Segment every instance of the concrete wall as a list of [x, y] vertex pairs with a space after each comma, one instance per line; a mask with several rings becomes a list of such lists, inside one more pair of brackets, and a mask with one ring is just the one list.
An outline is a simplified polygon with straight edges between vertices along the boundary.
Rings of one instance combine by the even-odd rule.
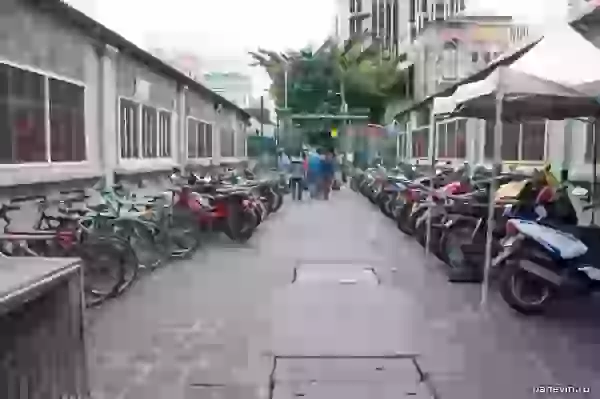
[[[87, 138], [87, 159], [83, 162], [0, 165], [0, 187], [39, 183], [78, 181], [112, 175], [113, 171], [125, 174], [133, 174], [166, 171], [175, 165], [186, 164], [186, 116], [192, 116], [217, 124], [223, 123], [238, 132], [237, 142], [242, 142], [245, 137], [243, 118], [237, 110], [224, 107], [220, 118], [215, 111], [214, 100], [207, 95], [182, 86], [173, 79], [159, 74], [125, 54], [102, 44], [95, 43], [82, 32], [66, 25], [61, 19], [25, 6], [21, 0], [3, 0], [0, 4], [0, 62], [53, 77], [80, 84], [85, 87], [85, 127]], [[122, 97], [172, 112], [171, 143], [172, 159], [119, 159], [119, 101]], [[219, 162], [219, 140], [215, 129], [214, 148], [215, 162]], [[246, 146], [238, 145], [236, 155], [244, 156], [240, 149]]]

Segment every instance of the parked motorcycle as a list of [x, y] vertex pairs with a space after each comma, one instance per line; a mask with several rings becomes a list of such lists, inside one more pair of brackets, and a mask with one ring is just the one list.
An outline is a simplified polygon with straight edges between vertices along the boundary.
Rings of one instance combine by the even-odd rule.
[[[499, 284], [501, 296], [510, 307], [522, 314], [531, 315], [544, 313], [552, 303], [562, 295], [586, 295], [600, 289], [600, 226], [578, 226], [555, 221], [545, 216], [537, 221], [518, 219], [511, 219], [507, 225], [507, 237], [502, 241], [503, 249], [493, 260], [492, 265], [494, 269], [499, 270]], [[584, 209], [593, 209], [596, 205], [590, 205]]]

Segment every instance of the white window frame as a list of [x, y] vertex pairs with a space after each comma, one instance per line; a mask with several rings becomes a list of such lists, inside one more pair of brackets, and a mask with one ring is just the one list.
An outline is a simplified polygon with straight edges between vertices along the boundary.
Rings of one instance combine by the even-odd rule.
[[[170, 161], [174, 161], [173, 142], [173, 119], [176, 115], [174, 111], [169, 109], [142, 102], [127, 96], [117, 96], [117, 119], [118, 127], [117, 154], [120, 163], [135, 162], [143, 161], [148, 162], [155, 160]], [[134, 136], [137, 137], [139, 153], [137, 158], [121, 158], [121, 137], [122, 133], [121, 128], [121, 103], [122, 99], [128, 101], [136, 105], [137, 130]], [[158, 157], [144, 157], [143, 138], [143, 107], [153, 108], [156, 112], [157, 151]], [[171, 133], [170, 142], [170, 146], [171, 152], [170, 156], [161, 156], [161, 142], [159, 138], [160, 132], [160, 112], [165, 112], [169, 114], [171, 119], [169, 129]]]
[[[519, 134], [518, 143], [517, 160], [502, 160], [503, 163], [508, 164], [529, 164], [534, 165], [543, 164], [548, 157], [549, 147], [549, 120], [545, 120], [544, 123], [545, 132], [544, 135], [544, 151], [543, 160], [523, 160], [523, 124], [527, 122], [519, 123]], [[486, 157], [485, 150], [486, 143], [485, 143], [487, 136], [485, 133], [483, 142], [484, 148], [484, 158]], [[492, 146], [494, 145], [492, 142]]]
[[457, 43], [451, 43], [452, 47], [445, 47], [442, 49], [441, 66], [441, 78], [444, 80], [448, 80], [452, 81], [458, 79], [459, 73], [459, 49]]
[[[166, 109], [157, 109], [158, 115], [158, 142], [159, 158], [173, 158], [173, 117], [173, 112]], [[167, 123], [162, 123], [161, 117], [165, 114], [169, 116]], [[169, 149], [169, 155], [162, 155], [165, 153], [164, 149], [167, 145]], [[162, 130], [162, 126], [166, 128], [166, 132]], [[167, 139], [164, 138], [165, 132], [167, 135]]]
[[[439, 157], [440, 151], [439, 145], [440, 143], [440, 136], [439, 134], [441, 125], [447, 125], [451, 123], [455, 123], [458, 128], [458, 121], [463, 120], [468, 121], [468, 118], [462, 117], [456, 117], [437, 122], [436, 123], [436, 141], [434, 145], [434, 148], [437, 160], [451, 160], [449, 161], [456, 160], [464, 159], [466, 158], [448, 157]], [[444, 138], [444, 142], [447, 147], [447, 127], [445, 133]], [[455, 132], [455, 138], [458, 137], [456, 130]]]
[[[214, 139], [215, 123], [205, 120], [191, 116], [187, 116], [186, 120], [185, 148], [186, 160], [190, 161], [208, 159], [212, 159], [214, 156]], [[211, 145], [210, 152], [211, 156], [203, 157], [190, 157], [189, 150], [189, 124], [191, 120], [197, 123], [201, 123], [207, 126], [211, 126]], [[206, 130], [205, 128], [204, 141], [204, 148], [208, 149], [206, 137]], [[196, 134], [198, 133], [196, 129]]]
[[[10, 67], [37, 74], [43, 76], [44, 80], [45, 133], [46, 147], [46, 162], [35, 162], [4, 164], [0, 164], [0, 169], [10, 169], [31, 168], [48, 167], [53, 165], [76, 166], [85, 166], [90, 164], [89, 137], [89, 132], [87, 128], [87, 119], [85, 115], [89, 105], [87, 99], [88, 89], [86, 84], [82, 81], [70, 78], [41, 69], [0, 58], [0, 63]], [[51, 156], [51, 141], [50, 104], [49, 79], [54, 79], [77, 86], [83, 89], [84, 107], [84, 127], [85, 149], [85, 160], [81, 161], [52, 161]]]

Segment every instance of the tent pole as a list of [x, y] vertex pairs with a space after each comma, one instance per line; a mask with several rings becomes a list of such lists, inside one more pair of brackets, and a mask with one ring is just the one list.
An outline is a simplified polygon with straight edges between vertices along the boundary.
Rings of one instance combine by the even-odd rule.
[[[592, 144], [593, 148], [592, 163], [592, 184], [590, 192], [590, 196], [592, 203], [595, 199], [595, 195], [597, 182], [597, 166], [598, 160], [597, 141], [596, 118], [592, 118], [589, 122], [591, 124], [592, 132]], [[595, 224], [595, 211], [592, 207], [591, 221], [591, 225]]]
[[495, 195], [498, 188], [497, 174], [501, 172], [502, 166], [502, 153], [501, 153], [503, 137], [503, 123], [502, 118], [503, 110], [504, 94], [499, 90], [496, 95], [494, 142], [494, 151], [491, 186], [490, 185], [489, 201], [485, 252], [485, 259], [483, 281], [481, 293], [481, 306], [485, 307], [487, 303], [489, 291], [489, 285], [492, 256], [492, 236], [495, 222], [494, 218], [495, 210]]
[[[433, 172], [435, 176], [436, 149], [437, 137], [437, 131], [435, 123], [436, 122], [435, 113], [432, 107], [430, 118], [430, 125], [429, 129], [430, 133], [430, 137], [432, 141], [428, 147], [432, 149], [430, 158]], [[427, 258], [429, 256], [430, 248], [431, 226], [431, 210], [434, 209], [430, 207], [427, 211], [426, 230], [426, 237], [425, 254]], [[430, 187], [431, 191], [427, 200], [430, 205], [433, 201], [433, 197], [432, 195], [434, 187], [434, 180], [433, 175], [430, 181]]]

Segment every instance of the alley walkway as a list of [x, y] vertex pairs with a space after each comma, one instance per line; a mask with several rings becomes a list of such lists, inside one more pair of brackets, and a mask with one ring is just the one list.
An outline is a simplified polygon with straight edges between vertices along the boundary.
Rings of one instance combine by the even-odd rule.
[[[265, 223], [245, 247], [220, 239], [210, 243], [193, 260], [175, 263], [141, 279], [125, 296], [89, 313], [90, 370], [95, 399], [214, 398], [240, 399], [267, 398], [281, 399], [309, 395], [272, 390], [274, 355], [283, 359], [277, 369], [287, 367], [284, 361], [305, 356], [369, 356], [390, 359], [414, 355], [430, 383], [427, 390], [409, 393], [418, 399], [431, 396], [432, 386], [440, 399], [522, 399], [537, 397], [534, 387], [560, 384], [592, 388], [591, 397], [600, 390], [600, 381], [594, 381], [600, 370], [600, 324], [579, 314], [541, 319], [517, 317], [493, 294], [487, 312], [479, 310], [479, 286], [447, 284], [440, 265], [430, 258], [426, 260], [419, 245], [404, 236], [362, 197], [343, 189], [329, 202], [288, 203]], [[339, 275], [356, 276], [356, 270], [373, 269], [378, 283], [341, 287], [337, 284], [299, 284], [314, 275], [315, 268], [324, 270], [320, 278], [327, 280], [326, 271], [336, 269]], [[388, 398], [384, 393], [359, 397], [357, 389], [343, 399]], [[579, 397], [575, 393], [550, 397]]]

